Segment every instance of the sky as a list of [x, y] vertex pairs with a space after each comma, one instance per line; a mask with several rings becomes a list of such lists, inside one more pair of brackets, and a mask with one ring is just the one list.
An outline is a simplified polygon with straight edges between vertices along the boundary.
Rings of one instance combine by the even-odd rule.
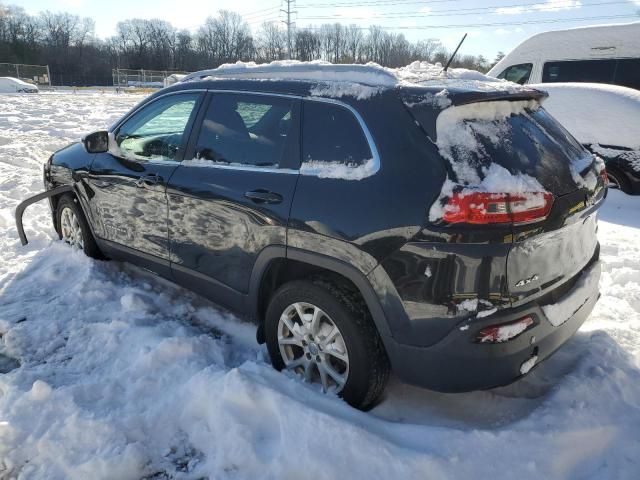
[[[336, 22], [366, 27], [375, 24], [403, 34], [411, 41], [423, 39], [439, 39], [449, 50], [453, 50], [464, 33], [469, 34], [459, 54], [481, 54], [492, 60], [499, 51], [508, 52], [523, 40], [538, 32], [588, 25], [640, 21], [640, 0], [421, 0], [296, 0], [291, 9], [296, 12], [293, 16], [297, 26], [317, 25]], [[285, 8], [286, 0], [178, 0], [0, 0], [4, 3], [21, 5], [31, 15], [44, 10], [65, 11], [94, 19], [97, 37], [104, 38], [114, 35], [118, 21], [133, 18], [159, 18], [168, 21], [177, 27], [195, 31], [205, 18], [222, 9], [231, 10], [243, 14], [253, 31], [264, 21], [279, 22], [287, 18], [281, 10]]]

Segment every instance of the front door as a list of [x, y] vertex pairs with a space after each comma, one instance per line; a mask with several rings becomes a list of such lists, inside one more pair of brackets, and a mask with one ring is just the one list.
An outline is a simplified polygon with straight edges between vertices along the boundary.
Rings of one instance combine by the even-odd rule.
[[88, 195], [93, 217], [96, 221], [94, 227], [96, 235], [103, 243], [106, 250], [117, 250], [111, 253], [155, 270], [164, 267], [168, 271], [169, 248], [168, 242], [166, 184], [182, 158], [189, 130], [192, 124], [202, 93], [180, 93], [161, 97], [147, 104], [127, 119], [113, 132], [109, 152], [96, 155], [90, 170]]
[[289, 212], [298, 175], [299, 149], [299, 100], [295, 98], [252, 94], [226, 93], [211, 93], [203, 108], [187, 152], [187, 159], [177, 168], [168, 185], [169, 211], [169, 231], [173, 277], [182, 284], [232, 308], [242, 308], [242, 296], [248, 292], [250, 276], [257, 256], [268, 245], [286, 246], [286, 232]]

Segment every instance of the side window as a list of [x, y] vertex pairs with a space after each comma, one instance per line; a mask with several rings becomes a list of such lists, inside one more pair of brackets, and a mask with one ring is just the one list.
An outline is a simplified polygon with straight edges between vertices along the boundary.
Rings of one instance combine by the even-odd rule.
[[525, 63], [523, 64], [513, 65], [504, 70], [497, 78], [505, 79], [509, 81], [521, 84], [525, 84], [529, 80], [532, 68], [532, 63]]
[[155, 101], [148, 105], [128, 119], [116, 132], [115, 139], [119, 152], [112, 152], [134, 160], [175, 160], [184, 139], [186, 127], [193, 113], [199, 97], [198, 93], [186, 93], [167, 96]]
[[612, 83], [617, 60], [576, 60], [574, 61], [548, 62], [544, 63], [542, 79], [543, 83], [552, 82], [584, 82], [607, 83]]
[[349, 167], [357, 167], [367, 164], [372, 158], [372, 153], [361, 126], [353, 113], [344, 107], [330, 103], [315, 101], [305, 101], [304, 105], [303, 128], [303, 165], [311, 163], [315, 164], [322, 163], [340, 164]]
[[619, 59], [615, 76], [615, 84], [624, 86], [640, 90], [640, 59]]
[[213, 95], [201, 127], [195, 150], [195, 160], [227, 164], [234, 164], [271, 167], [279, 166], [291, 145], [296, 142], [293, 115], [295, 100], [282, 97], [271, 97], [262, 95], [218, 93]]

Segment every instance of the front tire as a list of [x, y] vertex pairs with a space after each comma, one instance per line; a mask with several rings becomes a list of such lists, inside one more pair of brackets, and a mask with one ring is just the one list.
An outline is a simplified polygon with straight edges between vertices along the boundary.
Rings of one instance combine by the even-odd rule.
[[265, 325], [266, 342], [273, 366], [278, 370], [288, 369], [297, 373], [307, 382], [316, 383], [322, 390], [336, 393], [351, 405], [362, 410], [367, 410], [374, 406], [384, 390], [389, 372], [389, 363], [377, 331], [361, 298], [349, 290], [323, 280], [311, 281], [292, 281], [279, 288], [273, 296], [266, 312]]
[[56, 225], [59, 237], [72, 247], [82, 250], [87, 256], [98, 259], [102, 259], [103, 257], [95, 241], [83, 212], [77, 202], [77, 198], [65, 195], [58, 202], [56, 213]]

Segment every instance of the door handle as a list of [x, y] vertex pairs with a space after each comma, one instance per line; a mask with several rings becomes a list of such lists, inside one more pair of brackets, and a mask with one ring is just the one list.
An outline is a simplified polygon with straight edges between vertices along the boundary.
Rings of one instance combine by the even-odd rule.
[[136, 180], [136, 187], [142, 188], [152, 186], [162, 182], [163, 181], [162, 177], [156, 174], [147, 174], [149, 175], [144, 175], [140, 177]]
[[283, 198], [280, 194], [261, 189], [245, 192], [244, 196], [248, 199], [252, 200], [254, 203], [263, 204], [278, 204], [282, 202]]

